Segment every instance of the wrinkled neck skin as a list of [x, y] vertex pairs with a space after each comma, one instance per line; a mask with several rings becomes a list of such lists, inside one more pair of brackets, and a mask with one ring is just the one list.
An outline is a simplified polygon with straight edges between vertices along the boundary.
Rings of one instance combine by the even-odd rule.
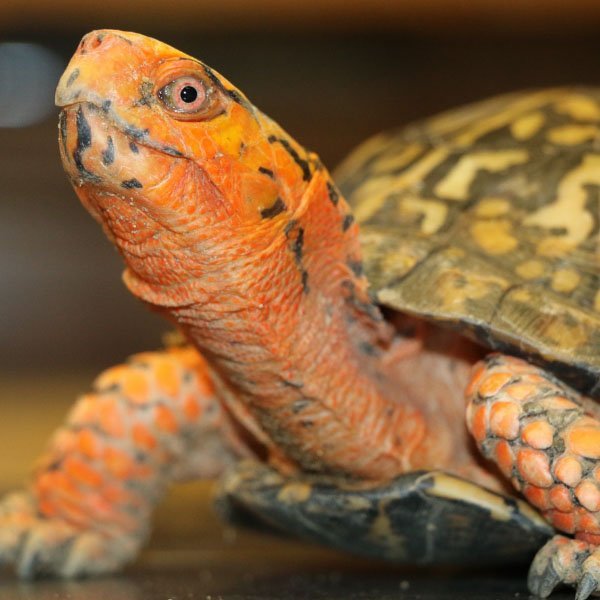
[[[347, 205], [316, 156], [306, 152], [271, 121], [259, 114], [268, 145], [260, 175], [277, 185], [277, 200], [251, 218], [244, 214], [245, 205], [224, 195], [220, 179], [234, 179], [234, 189], [255, 189], [258, 196], [264, 191], [231, 157], [221, 156], [201, 165], [188, 158], [169, 157], [162, 170], [153, 163], [157, 151], [139, 146], [135, 161], [148, 161], [154, 180], [138, 188], [108, 191], [83, 178], [75, 186], [82, 200], [118, 248], [126, 261], [125, 283], [134, 294], [170, 317], [209, 361], [231, 412], [270, 452], [272, 462], [283, 469], [342, 474], [357, 478], [388, 479], [407, 470], [443, 463], [438, 452], [443, 443], [426, 441], [431, 432], [422, 413], [391, 385], [386, 372], [390, 353], [394, 352], [393, 331], [370, 298], [362, 271], [358, 232]], [[109, 132], [99, 127], [93, 132], [98, 148], [106, 148]], [[146, 199], [152, 197], [153, 210], [145, 208]], [[87, 160], [92, 161], [94, 146], [88, 151]], [[88, 123], [94, 119], [93, 109], [87, 116]]]

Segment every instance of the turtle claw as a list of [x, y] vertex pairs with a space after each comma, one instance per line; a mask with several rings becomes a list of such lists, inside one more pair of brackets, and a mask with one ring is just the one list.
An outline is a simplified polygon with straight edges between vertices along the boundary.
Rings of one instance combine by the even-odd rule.
[[60, 518], [40, 516], [34, 497], [26, 492], [10, 494], [0, 502], [0, 566], [13, 566], [21, 579], [31, 579], [38, 576], [50, 575], [69, 578], [113, 572], [134, 557], [142, 540], [140, 536], [130, 536], [123, 534], [117, 536], [76, 526]]
[[540, 572], [531, 568], [528, 579], [528, 585], [531, 592], [535, 595], [541, 598], [547, 598], [561, 582], [561, 578], [556, 571], [551, 560], [545, 560], [546, 564]]
[[548, 597], [559, 584], [573, 585], [577, 587], [576, 600], [585, 600], [591, 595], [600, 591], [600, 549], [592, 544], [579, 540], [557, 535], [548, 542], [537, 554], [531, 566], [528, 579], [528, 586], [533, 595], [543, 598]]
[[577, 588], [575, 600], [587, 600], [587, 598], [600, 589], [598, 580], [594, 576], [589, 573], [585, 573], [581, 579]]

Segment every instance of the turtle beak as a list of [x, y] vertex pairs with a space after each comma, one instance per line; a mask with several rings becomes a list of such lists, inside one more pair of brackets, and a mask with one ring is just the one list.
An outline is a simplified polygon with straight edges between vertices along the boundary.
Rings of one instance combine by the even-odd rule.
[[[102, 107], [104, 103], [116, 100], [117, 87], [129, 89], [137, 81], [135, 64], [139, 62], [139, 35], [112, 30], [97, 30], [89, 33], [84, 36], [59, 81], [55, 95], [56, 106], [64, 107], [81, 102], [88, 102]], [[132, 62], [132, 54], [137, 60]]]

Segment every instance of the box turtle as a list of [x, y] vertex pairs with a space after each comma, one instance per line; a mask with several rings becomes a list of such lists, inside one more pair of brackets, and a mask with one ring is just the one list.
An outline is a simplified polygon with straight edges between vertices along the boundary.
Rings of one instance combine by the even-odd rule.
[[366, 142], [341, 165], [336, 185], [321, 161], [250, 103], [246, 96], [210, 67], [160, 42], [133, 33], [98, 31], [85, 35], [58, 86], [60, 153], [77, 195], [121, 253], [126, 265], [124, 282], [134, 295], [172, 320], [185, 340], [160, 351], [140, 354], [100, 375], [53, 438], [27, 490], [9, 495], [0, 506], [0, 560], [15, 565], [20, 575], [79, 576], [113, 571], [133, 559], [148, 533], [150, 514], [170, 481], [221, 476], [219, 508], [232, 519], [265, 523], [341, 549], [400, 562], [472, 564], [523, 560], [537, 552], [530, 570], [529, 588], [545, 597], [561, 582], [576, 586], [578, 600], [600, 590], [600, 411], [594, 399], [600, 395], [600, 310], [598, 237], [600, 90], [557, 89], [509, 95], [454, 111]]

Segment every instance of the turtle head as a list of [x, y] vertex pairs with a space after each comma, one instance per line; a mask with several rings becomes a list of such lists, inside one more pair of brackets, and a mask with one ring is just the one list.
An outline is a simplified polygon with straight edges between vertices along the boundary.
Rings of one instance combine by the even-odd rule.
[[[291, 154], [280, 144], [279, 153], [273, 143], [286, 134], [253, 106], [228, 80], [197, 60], [165, 44], [138, 34], [106, 30], [85, 35], [60, 81], [56, 93], [56, 102], [62, 109], [58, 125], [62, 162], [81, 200], [124, 255], [130, 271], [150, 282], [159, 277], [155, 263], [149, 269], [147, 257], [163, 253], [162, 260], [176, 263], [176, 251], [193, 249], [196, 259], [212, 263], [232, 260], [228, 248], [236, 248], [237, 253], [257, 248], [258, 239], [267, 245], [284, 225], [272, 218], [299, 199], [306, 184], [301, 168], [292, 159], [304, 152], [294, 141], [286, 142]], [[159, 276], [181, 280], [184, 275], [174, 266]], [[297, 170], [290, 176], [289, 162]]]

